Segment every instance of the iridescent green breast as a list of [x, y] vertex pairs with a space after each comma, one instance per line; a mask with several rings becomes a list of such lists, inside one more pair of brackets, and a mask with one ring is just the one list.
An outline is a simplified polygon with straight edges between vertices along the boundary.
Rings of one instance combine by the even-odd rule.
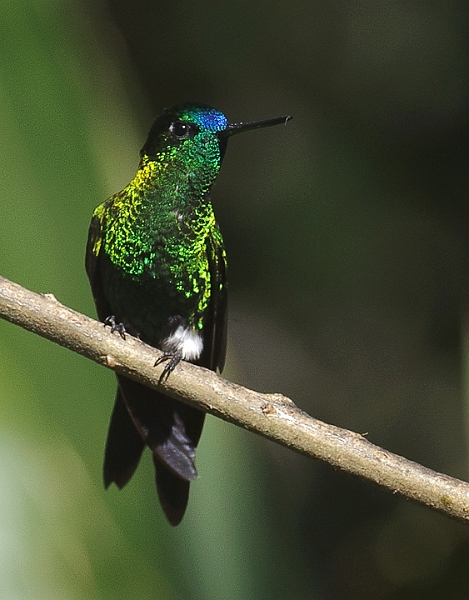
[[181, 186], [170, 194], [167, 187], [136, 186], [133, 182], [121, 192], [112, 197], [96, 209], [94, 216], [100, 223], [101, 235], [95, 244], [94, 252], [101, 255], [100, 264], [104, 292], [118, 318], [137, 333], [149, 338], [154, 344], [167, 319], [175, 315], [183, 317], [191, 327], [201, 331], [214, 286], [218, 286], [220, 282], [212, 281], [214, 274], [213, 265], [224, 253], [222, 236], [216, 223], [212, 206], [207, 195], [192, 203], [187, 202], [187, 189]]

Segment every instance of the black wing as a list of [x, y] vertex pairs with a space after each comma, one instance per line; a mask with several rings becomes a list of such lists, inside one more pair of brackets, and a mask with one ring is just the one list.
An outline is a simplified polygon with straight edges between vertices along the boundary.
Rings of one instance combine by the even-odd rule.
[[94, 215], [91, 221], [89, 229], [85, 258], [85, 267], [89, 279], [95, 305], [97, 310], [98, 318], [103, 321], [112, 314], [110, 305], [105, 297], [102, 287], [101, 275], [99, 267], [99, 263], [103, 238], [102, 226], [98, 217]]
[[209, 264], [211, 279], [211, 297], [208, 312], [204, 325], [204, 348], [200, 363], [204, 367], [222, 372], [225, 362], [227, 342], [227, 291], [226, 268], [226, 257], [223, 245], [212, 238], [207, 240], [207, 253], [209, 257]]
[[[187, 506], [189, 491], [189, 483], [197, 477], [194, 461], [196, 447], [200, 438], [205, 416], [203, 412], [173, 400], [154, 390], [121, 376], [117, 376], [118, 386], [114, 409], [111, 417], [106, 445], [103, 471], [105, 487], [114, 482], [120, 489], [129, 481], [138, 465], [143, 450], [146, 444], [152, 452], [155, 469], [156, 483], [160, 502], [170, 523], [175, 526], [181, 521]], [[199, 363], [214, 370], [223, 368], [226, 349], [226, 268], [223, 248], [217, 247], [215, 254], [212, 247], [208, 247], [209, 255], [216, 258], [210, 262], [211, 280], [213, 285], [210, 305], [204, 328], [204, 352]], [[90, 227], [86, 255], [86, 269], [90, 282], [99, 318], [103, 320], [112, 314], [112, 305], [103, 294], [100, 266], [100, 257], [103, 231], [99, 218], [94, 215]]]
[[[113, 411], [111, 416], [106, 444], [103, 471], [104, 484], [106, 488], [113, 482], [121, 489], [131, 478], [138, 464], [145, 445], [143, 438], [133, 422], [127, 409], [120, 387], [118, 387]], [[100, 264], [100, 258], [103, 235], [102, 226], [98, 217], [94, 215], [90, 224], [85, 259], [85, 265], [99, 319], [103, 321], [112, 314], [112, 309], [104, 294], [101, 277]]]

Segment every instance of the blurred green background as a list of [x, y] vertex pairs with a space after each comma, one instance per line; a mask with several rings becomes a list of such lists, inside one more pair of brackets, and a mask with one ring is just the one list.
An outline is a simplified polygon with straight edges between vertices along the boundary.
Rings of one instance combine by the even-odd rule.
[[[91, 316], [95, 314], [83, 264], [88, 225], [94, 206], [124, 186], [135, 173], [139, 151], [153, 119], [165, 106], [190, 99], [211, 104], [235, 121], [295, 115], [288, 127], [257, 132], [232, 140], [212, 197], [229, 252], [230, 328], [227, 378], [262, 391], [283, 392], [317, 418], [363, 433], [375, 443], [436, 469], [467, 480], [468, 418], [465, 318], [468, 288], [469, 64], [469, 8], [466, 2], [339, 0], [164, 2], [143, 0], [19, 0], [0, 3], [0, 274], [38, 292], [54, 293], [60, 301]], [[209, 417], [198, 452], [199, 480], [192, 487], [189, 509], [181, 526], [172, 530], [165, 522], [155, 496], [152, 469], [148, 455], [125, 491], [102, 490], [101, 461], [115, 385], [113, 375], [80, 357], [9, 324], [0, 321], [0, 598], [7, 600], [146, 598], [176, 600], [254, 599], [467, 599], [469, 587], [469, 528]]]

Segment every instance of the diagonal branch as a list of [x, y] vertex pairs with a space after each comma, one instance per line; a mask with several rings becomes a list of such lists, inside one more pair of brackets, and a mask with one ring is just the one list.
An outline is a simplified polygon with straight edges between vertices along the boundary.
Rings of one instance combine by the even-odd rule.
[[438, 473], [374, 445], [358, 434], [314, 419], [301, 410], [289, 399], [279, 394], [261, 394], [227, 381], [208, 370], [186, 363], [181, 363], [166, 381], [159, 383], [162, 367], [153, 367], [155, 361], [162, 353], [129, 336], [124, 342], [119, 335], [113, 335], [99, 323], [61, 304], [50, 294], [39, 295], [0, 277], [0, 317], [5, 319], [144, 384], [162, 390], [168, 395], [263, 436], [298, 452], [323, 461], [338, 469], [360, 477], [459, 520], [469, 522], [469, 483]]

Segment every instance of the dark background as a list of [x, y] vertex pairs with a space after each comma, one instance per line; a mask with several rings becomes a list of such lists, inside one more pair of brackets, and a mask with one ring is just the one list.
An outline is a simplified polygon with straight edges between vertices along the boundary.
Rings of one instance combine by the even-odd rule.
[[[468, 287], [469, 11], [465, 2], [355, 0], [199, 2], [131, 0], [21, 1], [0, 6], [0, 195], [0, 274], [36, 291], [54, 293], [61, 302], [95, 316], [83, 264], [88, 225], [94, 206], [129, 182], [138, 164], [138, 153], [153, 119], [164, 107], [188, 99], [212, 104], [235, 122], [294, 114], [287, 127], [253, 132], [232, 140], [212, 196], [229, 257], [230, 329], [227, 378], [258, 390], [284, 393], [315, 417], [368, 435], [369, 440], [432, 468], [467, 480], [467, 338], [465, 326]], [[469, 587], [469, 530], [464, 526], [210, 417], [198, 453], [199, 480], [193, 485], [187, 517], [178, 529], [169, 529], [156, 500], [149, 456], [125, 491], [101, 489], [102, 452], [115, 389], [113, 376], [87, 361], [11, 325], [0, 322], [0, 597], [10, 598], [315, 599], [466, 599]]]

